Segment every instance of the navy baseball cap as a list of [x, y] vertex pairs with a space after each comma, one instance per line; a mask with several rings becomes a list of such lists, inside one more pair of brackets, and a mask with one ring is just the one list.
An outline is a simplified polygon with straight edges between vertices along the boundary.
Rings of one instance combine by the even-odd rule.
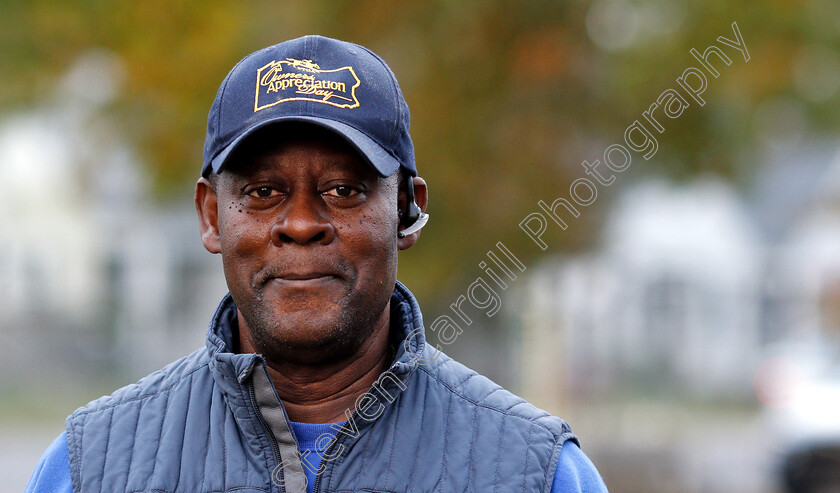
[[281, 122], [308, 122], [335, 132], [351, 144], [381, 176], [390, 176], [403, 166], [413, 177], [417, 175], [413, 145], [409, 133], [409, 110], [393, 72], [381, 58], [363, 46], [321, 36], [310, 35], [280, 43], [248, 55], [232, 69], [222, 83], [209, 113], [202, 176], [223, 171], [232, 152], [254, 132], [268, 125]]

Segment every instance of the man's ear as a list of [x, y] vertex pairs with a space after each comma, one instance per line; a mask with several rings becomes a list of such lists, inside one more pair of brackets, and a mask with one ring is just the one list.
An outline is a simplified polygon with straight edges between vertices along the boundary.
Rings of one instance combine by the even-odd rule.
[[[426, 211], [428, 200], [428, 192], [426, 183], [424, 179], [418, 176], [412, 179], [413, 182], [415, 201], [422, 212]], [[420, 231], [417, 232], [397, 240], [399, 249], [402, 250], [408, 249], [416, 243], [420, 235]], [[407, 207], [407, 201], [405, 191], [401, 189], [399, 195], [398, 206], [401, 211], [405, 211]], [[404, 226], [400, 225], [400, 229], [404, 229]]]
[[199, 221], [201, 239], [205, 249], [212, 253], [217, 254], [221, 252], [218, 222], [218, 216], [217, 197], [215, 189], [208, 179], [202, 177], [197, 181], [194, 199]]

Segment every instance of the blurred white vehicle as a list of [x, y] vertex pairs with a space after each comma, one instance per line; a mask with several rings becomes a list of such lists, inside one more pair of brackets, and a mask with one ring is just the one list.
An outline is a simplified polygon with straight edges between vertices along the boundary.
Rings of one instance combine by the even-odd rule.
[[756, 372], [756, 394], [765, 406], [766, 431], [777, 448], [778, 460], [777, 464], [783, 486], [791, 493], [840, 493], [840, 360], [835, 347], [826, 341], [791, 343], [774, 346]]

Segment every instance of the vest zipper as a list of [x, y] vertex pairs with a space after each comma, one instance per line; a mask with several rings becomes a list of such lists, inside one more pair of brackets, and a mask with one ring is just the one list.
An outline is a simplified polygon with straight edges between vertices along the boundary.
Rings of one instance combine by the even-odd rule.
[[[339, 435], [340, 431], [336, 435], [336, 439], [329, 444], [327, 448], [323, 451], [322, 455], [321, 464], [323, 464], [325, 459], [324, 459], [328, 454], [338, 443], [343, 438]], [[326, 468], [330, 466], [329, 462], [333, 462], [331, 459], [320, 474], [316, 474], [316, 478], [313, 487], [313, 493], [319, 493], [320, 489], [319, 488], [323, 472], [326, 472]], [[355, 410], [351, 416], [351, 419], [355, 419]], [[343, 429], [346, 423], [340, 428]], [[319, 468], [320, 470], [320, 463]]]
[[[340, 441], [344, 439], [340, 434], [342, 429], [348, 424], [346, 422], [342, 427], [336, 434], [336, 439], [329, 444], [322, 454], [322, 458], [321, 463], [323, 464], [325, 459], [324, 458], [330, 451], [338, 445]], [[332, 460], [330, 460], [321, 474], [316, 474], [315, 482], [313, 488], [313, 493], [319, 493], [320, 489], [319, 488], [323, 472], [326, 472], [326, 468], [330, 467]], [[356, 412], [354, 411], [349, 419], [356, 420]]]
[[[280, 454], [279, 447], [268, 424], [263, 417], [258, 405], [253, 382], [251, 382], [249, 386], [249, 394], [252, 406], [259, 421], [263, 427], [264, 432], [267, 436], [272, 447], [276, 464], [280, 465]], [[281, 484], [280, 486], [281, 492], [285, 493], [285, 486]], [[273, 471], [272, 472], [271, 481], [274, 482]]]
[[[322, 474], [326, 471], [326, 468], [330, 466], [326, 464], [324, 470], [320, 473], [316, 473], [315, 480], [313, 487], [313, 493], [319, 493], [319, 488]], [[331, 450], [340, 437], [336, 436], [336, 440], [329, 444], [322, 454], [321, 462], [318, 467], [320, 470], [320, 465], [324, 463], [324, 458], [329, 450]]]
[[[343, 437], [340, 436], [340, 430], [347, 426], [346, 422], [338, 432], [337, 432], [336, 436], [336, 440], [332, 441], [322, 454], [322, 464], [324, 460], [324, 457], [328, 455], [327, 452], [331, 451], [339, 442]], [[326, 471], [326, 467], [331, 467], [327, 465], [324, 470], [321, 474], [316, 474], [315, 482], [313, 488], [313, 493], [318, 493], [320, 492], [319, 488], [322, 475], [322, 473]], [[351, 420], [355, 420], [357, 416], [355, 409], [351, 415], [349, 419]], [[397, 367], [393, 364], [392, 364], [388, 371], [393, 371]], [[357, 423], [357, 420], [352, 422]]]

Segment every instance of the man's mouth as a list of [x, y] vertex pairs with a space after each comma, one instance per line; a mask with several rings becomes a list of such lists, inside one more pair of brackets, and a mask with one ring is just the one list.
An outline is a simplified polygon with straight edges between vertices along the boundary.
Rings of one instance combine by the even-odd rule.
[[332, 277], [336, 277], [335, 275], [328, 273], [315, 272], [311, 273], [305, 273], [301, 274], [293, 273], [282, 274], [274, 278], [277, 279], [292, 281], [298, 281], [315, 280], [321, 278]]
[[312, 272], [310, 273], [285, 273], [277, 276], [273, 276], [269, 279], [270, 283], [277, 284], [281, 286], [296, 288], [317, 287], [325, 285], [337, 280], [339, 278], [334, 274], [322, 272]]
[[[291, 263], [284, 265], [279, 265], [265, 268], [260, 274], [255, 285], [275, 284], [288, 287], [299, 287], [316, 286], [346, 279], [344, 275], [340, 274], [341, 270], [324, 262], [320, 262], [319, 265], [295, 265]], [[306, 262], [312, 264], [317, 262]]]

